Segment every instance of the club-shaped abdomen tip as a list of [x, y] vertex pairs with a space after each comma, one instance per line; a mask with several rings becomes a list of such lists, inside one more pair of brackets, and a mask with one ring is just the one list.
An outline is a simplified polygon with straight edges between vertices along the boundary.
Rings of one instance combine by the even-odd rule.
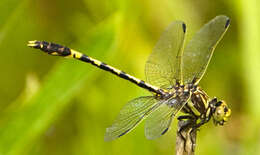
[[34, 40], [32, 41], [28, 41], [27, 47], [28, 46], [29, 47], [36, 48], [40, 48], [41, 46], [41, 45], [40, 41]]

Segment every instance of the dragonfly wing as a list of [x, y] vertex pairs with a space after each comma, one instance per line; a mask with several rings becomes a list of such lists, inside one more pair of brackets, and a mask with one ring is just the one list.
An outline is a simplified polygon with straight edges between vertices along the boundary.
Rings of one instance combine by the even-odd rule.
[[105, 136], [105, 140], [108, 141], [115, 139], [124, 135], [134, 128], [137, 124], [147, 116], [150, 112], [156, 108], [157, 104], [158, 101], [156, 100], [154, 96], [147, 96], [143, 97], [140, 97], [132, 100], [125, 105], [121, 110], [119, 114], [114, 122], [111, 127], [107, 128], [106, 131]]
[[212, 56], [214, 50], [219, 41], [220, 41], [228, 28], [230, 21], [228, 17], [222, 15], [216, 17], [202, 27], [193, 37], [187, 45], [184, 50], [183, 57], [182, 72], [183, 70], [183, 79], [185, 84], [193, 82], [195, 84], [197, 84], [200, 80], [205, 72], [208, 65]]
[[147, 82], [158, 87], [164, 86], [171, 86], [175, 84], [176, 80], [180, 80], [181, 78], [181, 59], [183, 51], [183, 46], [185, 37], [186, 27], [184, 22], [180, 21], [176, 21], [172, 23], [171, 23], [169, 27], [163, 32], [153, 51], [146, 62], [145, 71]]
[[167, 132], [169, 128], [174, 117], [178, 112], [182, 109], [186, 102], [181, 102], [176, 99], [172, 99], [159, 104], [162, 104], [148, 116], [146, 120], [145, 127], [145, 134], [148, 140], [149, 139], [154, 139], [159, 137]]

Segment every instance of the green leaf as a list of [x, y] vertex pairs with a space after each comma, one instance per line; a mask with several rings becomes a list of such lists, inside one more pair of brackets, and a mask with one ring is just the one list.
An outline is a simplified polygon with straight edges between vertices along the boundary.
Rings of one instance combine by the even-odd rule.
[[[34, 142], [39, 136], [43, 134], [46, 129], [54, 122], [64, 109], [68, 108], [68, 105], [72, 104], [71, 100], [86, 83], [86, 80], [96, 75], [87, 69], [86, 68], [86, 64], [69, 59], [62, 59], [52, 70], [46, 77], [39, 90], [27, 103], [23, 103], [25, 106], [9, 115], [0, 123], [0, 154], [23, 154], [28, 146]], [[93, 39], [96, 43], [89, 46], [91, 53], [99, 53], [99, 50], [106, 51], [108, 55], [110, 51], [109, 49], [114, 46], [114, 22], [115, 18], [111, 18], [106, 22], [101, 24], [94, 30], [89, 39]], [[107, 37], [101, 37], [105, 35]], [[30, 51], [29, 47], [27, 51]]]

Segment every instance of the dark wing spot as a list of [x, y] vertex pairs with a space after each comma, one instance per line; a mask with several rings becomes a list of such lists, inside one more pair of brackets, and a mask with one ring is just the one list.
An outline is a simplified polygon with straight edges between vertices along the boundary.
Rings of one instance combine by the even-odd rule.
[[182, 25], [183, 31], [185, 34], [186, 30], [186, 24], [184, 23]]
[[163, 135], [167, 132], [169, 128], [167, 128], [160, 134]]
[[130, 129], [127, 130], [118, 136], [119, 137], [123, 136], [124, 135], [129, 132]]
[[230, 19], [229, 18], [226, 22], [225, 27], [226, 29], [228, 27], [230, 23]]

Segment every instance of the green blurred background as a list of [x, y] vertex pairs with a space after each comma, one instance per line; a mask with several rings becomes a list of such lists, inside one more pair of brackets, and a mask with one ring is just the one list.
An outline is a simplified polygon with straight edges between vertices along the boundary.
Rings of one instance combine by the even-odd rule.
[[164, 136], [152, 141], [145, 138], [144, 133], [144, 122], [130, 133], [112, 142], [104, 142], [103, 138], [106, 127], [112, 124], [121, 107], [128, 101], [138, 96], [150, 94], [130, 83], [89, 65], [74, 60], [52, 57], [37, 50], [26, 47], [27, 40], [43, 40], [55, 42], [71, 47], [114, 66], [140, 78], [145, 80], [144, 71], [145, 61], [152, 50], [162, 31], [174, 20], [182, 20], [186, 22], [188, 29], [188, 38], [204, 24], [219, 14], [225, 14], [231, 18], [231, 25], [228, 31], [216, 49], [206, 74], [200, 84], [211, 97], [215, 96], [226, 101], [232, 109], [232, 115], [230, 121], [223, 127], [215, 127], [212, 122], [203, 126], [198, 134], [196, 154], [242, 154], [260, 154], [260, 104], [258, 100], [259, 96], [260, 54], [260, 2], [256, 0], [218, 0], [214, 1], [200, 0], [73, 0], [0, 0], [0, 64], [1, 68], [0, 85], [0, 155], [19, 155], [23, 154], [52, 155], [74, 155], [123, 154], [127, 155], [164, 154], [175, 154], [176, 121], [172, 125], [172, 129]]

